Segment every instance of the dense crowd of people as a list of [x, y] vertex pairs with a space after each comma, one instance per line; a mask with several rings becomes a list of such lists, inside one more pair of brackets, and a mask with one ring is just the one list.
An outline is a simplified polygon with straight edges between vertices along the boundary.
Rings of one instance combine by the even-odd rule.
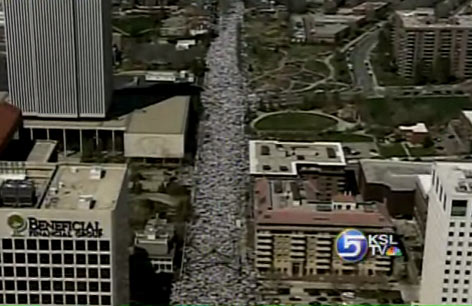
[[245, 80], [238, 67], [238, 55], [239, 25], [243, 22], [244, 6], [240, 1], [233, 1], [230, 9], [221, 16], [219, 22], [219, 35], [212, 44], [207, 55], [207, 65], [209, 70], [206, 76], [205, 89], [201, 96], [205, 112], [199, 127], [199, 142], [194, 174], [193, 207], [195, 217], [192, 224], [188, 225], [184, 257], [182, 278], [174, 284], [171, 301], [180, 304], [211, 304], [242, 305], [255, 304], [257, 299], [256, 277], [251, 260], [246, 252], [245, 239], [247, 232], [245, 218], [247, 202], [246, 195], [249, 182], [248, 165], [248, 140], [244, 132], [247, 96]]

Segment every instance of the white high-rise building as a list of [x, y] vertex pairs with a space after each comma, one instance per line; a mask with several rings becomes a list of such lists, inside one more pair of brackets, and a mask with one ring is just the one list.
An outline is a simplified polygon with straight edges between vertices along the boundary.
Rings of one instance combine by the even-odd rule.
[[46, 164], [32, 163], [11, 167], [0, 164], [0, 305], [99, 305], [117, 306], [129, 303], [128, 292], [128, 250], [129, 242], [127, 208], [127, 169], [125, 165], [109, 165], [102, 167], [78, 164]]
[[29, 116], [64, 118], [104, 118], [111, 100], [112, 89], [111, 0], [4, 0], [7, 47], [7, 63], [9, 86], [9, 95], [12, 103], [21, 109], [24, 115]]
[[429, 193], [425, 243], [420, 294], [420, 304], [448, 304], [472, 304], [472, 277], [471, 273], [472, 267], [472, 163], [437, 163], [433, 166], [432, 177], [432, 185]]

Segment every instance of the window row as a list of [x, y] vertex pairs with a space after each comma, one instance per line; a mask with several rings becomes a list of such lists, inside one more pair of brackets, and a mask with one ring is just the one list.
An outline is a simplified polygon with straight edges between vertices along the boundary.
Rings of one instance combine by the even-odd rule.
[[30, 304], [50, 304], [54, 303], [56, 305], [111, 305], [111, 296], [97, 296], [93, 295], [91, 296], [83, 295], [67, 295], [53, 294], [55, 295], [47, 294], [17, 294], [19, 295], [11, 294], [0, 294], [0, 304], [24, 304], [22, 305]]
[[7, 250], [13, 249], [20, 250], [71, 250], [106, 251], [110, 251], [110, 242], [107, 240], [65, 240], [55, 239], [51, 240], [43, 239], [2, 239], [2, 249]]
[[111, 279], [111, 272], [109, 268], [77, 268], [67, 267], [63, 268], [59, 267], [55, 267], [51, 269], [50, 267], [20, 267], [3, 267], [3, 275], [5, 278], [12, 277], [27, 277], [31, 278], [38, 277], [44, 278], [42, 277], [67, 278], [94, 278]]
[[[445, 278], [443, 281], [444, 284], [448, 284], [450, 283], [448, 278]], [[459, 279], [454, 279], [452, 283], [455, 284], [459, 284], [460, 280], [459, 282]], [[464, 284], [467, 284], [465, 285], [469, 284], [469, 279], [464, 279]]]
[[[443, 288], [443, 293], [453, 292], [451, 293], [455, 294], [459, 293], [459, 289], [457, 288], [450, 289], [448, 288]], [[468, 288], [466, 288], [462, 290], [463, 295], [464, 294], [468, 294], [469, 291]]]
[[111, 292], [111, 282], [96, 282], [92, 281], [90, 282], [80, 281], [76, 282], [70, 281], [39, 281], [31, 280], [27, 281], [17, 280], [4, 280], [4, 282], [0, 282], [0, 290], [11, 291], [39, 291], [43, 292], [48, 291], [85, 292], [98, 292], [107, 293]]
[[[448, 301], [447, 297], [443, 297], [442, 300], [443, 303], [448, 303], [446, 302], [452, 303], [450, 302], [454, 303], [457, 303], [459, 300], [458, 298], [452, 298]], [[460, 300], [463, 303], [468, 303], [468, 302], [467, 298], [463, 298], [461, 299]]]
[[[463, 232], [458, 232], [456, 236], [454, 231], [450, 231], [448, 234], [449, 237], [457, 236], [460, 237], [464, 237], [467, 235]], [[469, 232], [468, 235], [470, 237], [472, 237], [472, 232]]]
[[[462, 247], [464, 246], [464, 242], [460, 241], [458, 241], [457, 244], [458, 247]], [[449, 246], [453, 246], [454, 245], [454, 241], [448, 241], [447, 245]], [[472, 247], [472, 241], [468, 242], [468, 247]]]
[[[463, 254], [463, 252], [461, 251], [456, 251], [456, 255], [458, 256], [462, 256]], [[468, 257], [472, 256], [472, 251], [467, 251], [466, 253]], [[449, 256], [452, 255], [452, 251], [450, 250], [449, 250], [445, 253]]]
[[[461, 274], [462, 270], [454, 270], [454, 274], [457, 275]], [[446, 275], [450, 274], [451, 271], [449, 269], [445, 269], [444, 272]], [[464, 273], [466, 275], [470, 275], [471, 273], [471, 271], [469, 270], [465, 270]]]
[[13, 263], [20, 264], [35, 264], [39, 263], [44, 264], [78, 264], [99, 265], [97, 264], [106, 265], [110, 264], [110, 254], [104, 254], [100, 255], [96, 254], [65, 254], [57, 253], [59, 254], [41, 253], [40, 254], [34, 253], [4, 253], [1, 262], [5, 264]]

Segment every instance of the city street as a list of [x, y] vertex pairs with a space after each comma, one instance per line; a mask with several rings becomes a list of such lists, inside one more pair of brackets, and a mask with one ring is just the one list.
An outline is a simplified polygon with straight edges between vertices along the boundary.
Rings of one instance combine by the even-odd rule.
[[370, 61], [368, 65], [366, 65], [365, 62], [369, 57], [371, 51], [377, 42], [379, 30], [375, 30], [355, 45], [348, 59], [350, 64], [352, 64], [353, 68], [351, 72], [354, 74], [355, 86], [363, 89], [365, 94], [370, 94], [375, 92], [375, 84], [373, 71], [369, 74]]

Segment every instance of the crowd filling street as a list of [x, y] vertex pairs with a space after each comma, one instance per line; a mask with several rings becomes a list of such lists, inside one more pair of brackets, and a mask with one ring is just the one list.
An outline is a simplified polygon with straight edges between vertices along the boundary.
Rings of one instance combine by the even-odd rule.
[[247, 234], [245, 219], [247, 205], [246, 192], [249, 184], [248, 163], [248, 140], [244, 131], [247, 96], [245, 79], [238, 67], [239, 53], [238, 42], [239, 36], [238, 29], [243, 20], [244, 6], [240, 1], [234, 1], [228, 11], [219, 18], [219, 35], [212, 44], [207, 55], [207, 65], [209, 69], [206, 78], [202, 101], [205, 110], [199, 129], [199, 148], [195, 162], [193, 200], [194, 219], [187, 229], [182, 278], [174, 284], [171, 298], [173, 303], [181, 304], [224, 304], [229, 305], [256, 304], [257, 285], [255, 272], [245, 249], [244, 239]]

